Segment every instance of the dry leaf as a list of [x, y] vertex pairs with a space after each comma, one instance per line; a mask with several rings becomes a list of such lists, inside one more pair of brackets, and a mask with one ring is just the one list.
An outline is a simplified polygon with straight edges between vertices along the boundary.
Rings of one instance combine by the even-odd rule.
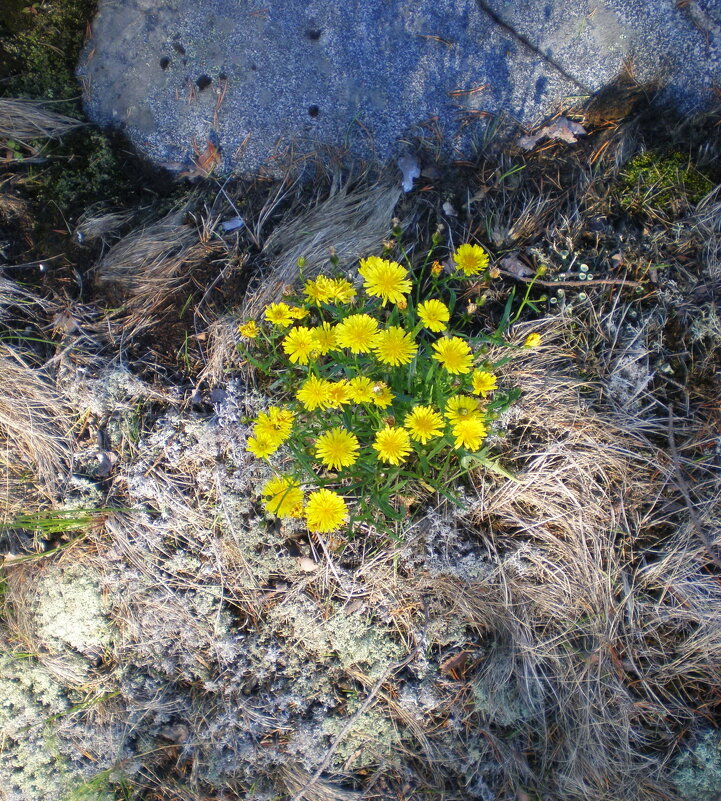
[[532, 276], [535, 271], [519, 259], [518, 254], [511, 254], [500, 260], [500, 266], [508, 273], [518, 278], [524, 278]]
[[578, 136], [587, 134], [583, 126], [562, 116], [540, 129], [537, 133], [532, 135], [521, 137], [517, 140], [517, 145], [525, 150], [531, 150], [544, 138], [575, 144]]

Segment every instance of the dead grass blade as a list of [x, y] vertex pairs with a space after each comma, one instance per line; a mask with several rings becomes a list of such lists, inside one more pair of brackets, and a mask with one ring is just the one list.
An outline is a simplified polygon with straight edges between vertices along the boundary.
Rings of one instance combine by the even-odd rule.
[[101, 287], [110, 287], [123, 299], [124, 329], [132, 335], [157, 324], [179, 293], [188, 287], [193, 273], [217, 248], [211, 243], [201, 241], [196, 227], [184, 223], [184, 211], [175, 211], [154, 224], [129, 233], [108, 251], [96, 267], [96, 283]]
[[0, 344], [0, 445], [0, 465], [3, 499], [0, 522], [6, 524], [22, 506], [22, 499], [27, 496], [53, 498], [68, 473], [71, 454], [67, 433], [70, 427], [69, 413], [62, 399], [40, 372], [29, 365], [17, 351], [5, 345]]
[[258, 316], [266, 304], [280, 298], [286, 286], [294, 284], [298, 278], [298, 259], [305, 259], [304, 276], [312, 277], [331, 266], [331, 255], [335, 252], [340, 270], [350, 270], [356, 261], [377, 248], [390, 229], [393, 211], [400, 195], [400, 189], [380, 186], [372, 186], [356, 189], [342, 188], [304, 214], [292, 217], [289, 221], [278, 226], [267, 240], [263, 250], [274, 266], [261, 276], [261, 282], [249, 295], [244, 305], [243, 316], [248, 318]]
[[25, 144], [30, 139], [59, 138], [71, 130], [84, 124], [77, 120], [48, 110], [38, 103], [30, 100], [11, 98], [0, 98], [0, 139], [6, 140], [11, 139]]

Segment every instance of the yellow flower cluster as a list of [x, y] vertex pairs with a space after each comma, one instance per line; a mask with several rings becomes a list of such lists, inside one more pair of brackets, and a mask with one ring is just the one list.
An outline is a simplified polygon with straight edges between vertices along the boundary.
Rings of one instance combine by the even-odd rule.
[[248, 451], [259, 458], [266, 458], [274, 453], [288, 438], [292, 432], [295, 415], [291, 410], [272, 405], [267, 412], [261, 412], [256, 419], [252, 436], [248, 438], [246, 446]]
[[347, 506], [345, 500], [336, 493], [326, 489], [321, 489], [311, 493], [304, 503], [304, 494], [299, 483], [295, 479], [284, 476], [273, 476], [263, 487], [261, 494], [264, 506], [269, 513], [281, 518], [297, 518], [304, 517], [310, 531], [321, 533], [334, 531], [341, 527], [347, 519]]
[[485, 419], [478, 400], [469, 396], [457, 395], [448, 400], [445, 410], [445, 416], [450, 421], [455, 448], [464, 448], [470, 451], [477, 451], [480, 447], [487, 434]]
[[[427, 481], [458, 473], [460, 455], [481, 450], [488, 434], [487, 423], [512, 402], [513, 391], [493, 396], [499, 389], [493, 363], [473, 351], [473, 342], [450, 328], [456, 295], [450, 292], [450, 302], [443, 301], [441, 290], [453, 276], [469, 277], [489, 275], [489, 256], [480, 245], [464, 244], [444, 264], [432, 262], [426, 283], [433, 291], [421, 301], [412, 295], [413, 285], [408, 270], [397, 262], [373, 256], [361, 260], [358, 271], [364, 287], [360, 291], [346, 278], [321, 275], [305, 282], [301, 296], [269, 305], [264, 311], [265, 328], [251, 320], [238, 327], [254, 364], [260, 365], [289, 399], [287, 407], [273, 406], [258, 415], [247, 443], [248, 452], [267, 460], [286, 441], [294, 464], [292, 476], [278, 475], [269, 480], [262, 489], [263, 505], [270, 515], [303, 518], [311, 532], [333, 532], [349, 521], [350, 513], [346, 500], [327, 486], [344, 486], [361, 496], [370, 491], [370, 509], [388, 509], [388, 495], [373, 497], [372, 483], [395, 482], [398, 488], [430, 468]], [[539, 346], [541, 337], [531, 333], [524, 342], [525, 349]]]

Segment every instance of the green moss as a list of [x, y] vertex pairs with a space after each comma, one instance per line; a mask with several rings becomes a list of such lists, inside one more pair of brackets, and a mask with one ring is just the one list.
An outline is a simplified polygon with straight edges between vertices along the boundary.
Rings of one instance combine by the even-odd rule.
[[[74, 72], [80, 50], [82, 46], [87, 25], [95, 10], [96, 0], [48, 0], [32, 3], [27, 0], [4, 0], [2, 29], [0, 29], [0, 63], [5, 64], [3, 77], [8, 77], [7, 94], [14, 95], [18, 94], [62, 100], [77, 99], [80, 93]], [[65, 113], [79, 112], [78, 102], [64, 105], [62, 109]]]
[[618, 195], [619, 203], [624, 210], [635, 215], [653, 215], [672, 218], [683, 212], [690, 204], [695, 204], [713, 189], [713, 182], [695, 167], [683, 154], [676, 152], [664, 155], [654, 151], [648, 151], [632, 158], [621, 175], [621, 186]]
[[101, 131], [84, 128], [65, 137], [62, 143], [52, 146], [52, 156], [44, 167], [33, 175], [34, 194], [40, 201], [57, 207], [67, 216], [72, 217], [87, 206], [99, 200], [120, 205], [133, 190], [132, 182], [122, 169], [109, 137]]

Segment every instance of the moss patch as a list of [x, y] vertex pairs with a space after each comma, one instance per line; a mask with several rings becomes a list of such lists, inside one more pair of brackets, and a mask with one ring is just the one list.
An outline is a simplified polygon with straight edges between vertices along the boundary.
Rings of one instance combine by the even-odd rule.
[[[78, 97], [79, 89], [74, 74], [78, 53], [82, 45], [87, 25], [95, 12], [96, 0], [48, 0], [32, 3], [27, 0], [6, 0], [3, 4], [3, 18], [0, 29], [0, 66], [0, 77], [8, 78], [7, 93], [64, 100]], [[63, 104], [63, 112], [68, 113], [80, 110], [77, 103]]]
[[648, 151], [632, 158], [621, 175], [621, 190], [619, 194], [620, 205], [626, 211], [635, 215], [659, 215], [665, 218], [678, 216], [690, 205], [696, 203], [713, 189], [713, 184], [709, 178], [701, 172], [682, 154], [678, 152], [662, 155], [654, 151]]

